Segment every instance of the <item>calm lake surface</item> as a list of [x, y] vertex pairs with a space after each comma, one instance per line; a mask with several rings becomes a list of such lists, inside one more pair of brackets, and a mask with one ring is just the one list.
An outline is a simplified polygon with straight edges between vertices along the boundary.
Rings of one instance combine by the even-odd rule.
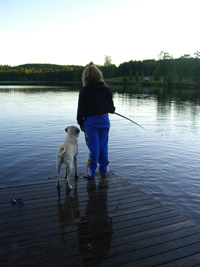
[[[116, 115], [110, 114], [111, 127], [109, 139], [109, 152], [110, 170], [114, 172], [126, 180], [198, 224], [200, 224], [200, 91], [196, 89], [132, 88], [124, 88], [109, 86], [113, 92], [114, 103], [117, 112], [135, 121], [144, 127], [147, 131], [128, 121]], [[81, 85], [61, 87], [57, 86], [4, 86], [0, 87], [0, 119], [1, 125], [0, 138], [1, 142], [0, 151], [0, 187], [45, 181], [50, 177], [56, 176], [55, 157], [57, 149], [63, 142], [66, 136], [64, 129], [70, 125], [76, 125], [76, 116], [78, 96]], [[79, 138], [78, 172], [82, 173], [86, 171], [88, 152], [82, 131]], [[61, 172], [64, 176], [64, 164]]]

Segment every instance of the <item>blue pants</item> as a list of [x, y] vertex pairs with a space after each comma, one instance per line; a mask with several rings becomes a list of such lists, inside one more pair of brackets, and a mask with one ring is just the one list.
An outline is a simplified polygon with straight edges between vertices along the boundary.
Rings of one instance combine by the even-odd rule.
[[108, 158], [108, 136], [110, 127], [110, 123], [108, 115], [103, 115], [101, 116], [88, 117], [84, 122], [85, 140], [90, 152], [89, 151], [89, 156], [87, 168], [87, 172], [89, 176], [90, 177], [94, 179], [96, 173], [97, 163], [99, 163], [99, 170], [104, 176], [109, 169], [108, 166], [109, 163]]

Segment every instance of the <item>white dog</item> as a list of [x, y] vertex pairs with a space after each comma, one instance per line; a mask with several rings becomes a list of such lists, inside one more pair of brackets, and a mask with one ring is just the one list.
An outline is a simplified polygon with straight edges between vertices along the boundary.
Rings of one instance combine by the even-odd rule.
[[78, 142], [77, 137], [78, 139], [80, 131], [77, 127], [73, 126], [70, 126], [65, 129], [66, 133], [67, 131], [67, 136], [65, 140], [63, 145], [58, 149], [56, 157], [56, 165], [58, 176], [57, 183], [57, 187], [61, 187], [60, 176], [60, 169], [62, 164], [65, 163], [66, 167], [66, 173], [65, 177], [66, 181], [66, 188], [72, 189], [72, 188], [69, 183], [69, 176], [72, 170], [72, 163], [74, 159], [75, 175], [76, 179], [78, 177], [77, 168], [77, 164], [78, 146]]

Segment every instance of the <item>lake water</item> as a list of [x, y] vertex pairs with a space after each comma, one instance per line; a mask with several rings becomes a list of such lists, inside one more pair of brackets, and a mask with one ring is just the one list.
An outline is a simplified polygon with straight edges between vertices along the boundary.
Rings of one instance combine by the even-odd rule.
[[[117, 112], [135, 121], [144, 127], [147, 131], [128, 121], [116, 115], [110, 114], [111, 127], [109, 139], [109, 152], [110, 170], [117, 174], [139, 188], [198, 224], [200, 224], [200, 104], [200, 91], [196, 89], [124, 88], [110, 86]], [[76, 116], [78, 96], [81, 86], [50, 87], [42, 86], [0, 86], [0, 117], [1, 125], [0, 138], [1, 142], [0, 151], [0, 187], [45, 181], [50, 177], [56, 176], [55, 157], [57, 149], [63, 142], [66, 136], [64, 129], [70, 125], [76, 125]], [[86, 171], [88, 152], [82, 131], [79, 138], [78, 172], [82, 173]], [[64, 165], [62, 171], [64, 176]]]

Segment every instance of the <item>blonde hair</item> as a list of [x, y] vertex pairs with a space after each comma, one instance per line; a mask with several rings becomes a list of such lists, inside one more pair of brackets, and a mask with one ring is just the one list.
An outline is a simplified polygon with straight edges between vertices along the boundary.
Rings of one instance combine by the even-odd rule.
[[91, 66], [86, 67], [82, 74], [82, 82], [83, 86], [86, 86], [88, 83], [93, 81], [94, 82], [103, 81], [103, 75], [101, 71], [95, 66], [93, 65], [89, 65]]

